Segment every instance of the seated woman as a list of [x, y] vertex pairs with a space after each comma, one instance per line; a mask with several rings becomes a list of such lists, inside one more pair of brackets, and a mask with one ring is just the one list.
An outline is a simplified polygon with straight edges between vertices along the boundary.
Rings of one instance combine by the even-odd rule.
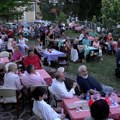
[[50, 48], [54, 48], [55, 46], [54, 38], [54, 34], [52, 33], [53, 34], [49, 34], [49, 39], [50, 37], [49, 42], [49, 46]]
[[34, 48], [34, 53], [37, 54], [41, 59], [42, 55], [39, 53], [42, 51], [43, 45], [42, 47], [42, 43], [39, 37], [37, 40], [37, 44], [36, 42]]
[[70, 54], [71, 50], [71, 44], [70, 40], [66, 40], [64, 44], [65, 52], [66, 53]]
[[66, 117], [65, 116], [64, 114], [61, 114], [61, 115], [56, 112], [51, 106], [44, 101], [45, 96], [47, 91], [46, 90], [44, 87], [38, 87], [33, 91], [32, 95], [33, 94], [34, 101], [33, 106], [33, 110], [34, 114], [38, 116], [40, 119], [45, 120], [62, 120]]
[[15, 46], [15, 49], [12, 56], [10, 61], [12, 61], [16, 63], [23, 61], [22, 60], [23, 55], [21, 51], [20, 50], [20, 46]]
[[98, 39], [100, 38], [95, 37], [95, 39], [93, 43], [93, 47], [94, 47], [98, 49], [99, 49], [99, 56], [101, 60], [103, 60], [102, 57], [102, 48], [101, 48], [99, 40]]
[[[11, 57], [10, 61], [16, 63], [20, 69], [21, 68], [23, 70], [25, 69], [23, 63], [22, 58], [23, 60], [23, 54], [20, 50], [20, 46], [15, 46], [14, 49], [15, 49], [12, 56]], [[20, 66], [21, 64], [21, 67]]]
[[27, 41], [28, 43], [28, 39], [24, 38], [22, 34], [19, 34], [19, 38], [18, 42], [19, 40], [19, 45], [22, 49], [22, 52], [25, 53], [25, 50], [29, 48], [26, 44]]
[[108, 119], [109, 113], [110, 113], [110, 109], [108, 103], [103, 99], [99, 99], [101, 100], [97, 100], [90, 106], [91, 118], [87, 118], [84, 120], [114, 120], [112, 119]]

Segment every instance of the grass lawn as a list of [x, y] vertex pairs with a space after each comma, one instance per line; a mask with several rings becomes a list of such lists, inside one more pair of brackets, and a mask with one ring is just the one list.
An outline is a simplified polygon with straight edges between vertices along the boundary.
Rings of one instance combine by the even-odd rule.
[[[120, 79], [115, 80], [117, 79], [116, 78], [114, 74], [115, 68], [116, 67], [115, 62], [115, 55], [105, 55], [107, 54], [103, 55], [103, 59], [105, 60], [98, 62], [99, 61], [94, 61], [87, 63], [84, 64], [87, 65], [90, 76], [91, 75], [96, 78], [96, 79], [104, 84], [109, 85], [115, 88], [120, 89]], [[73, 63], [71, 62], [69, 67], [68, 69], [68, 73], [75, 75], [77, 75], [78, 71], [78, 67], [83, 63]], [[79, 36], [80, 34], [81, 33], [77, 33], [70, 31], [72, 30], [68, 30], [67, 32], [66, 30], [66, 36], [75, 37], [75, 36]]]
[[[84, 63], [85, 64], [88, 68], [89, 74], [96, 78], [96, 79], [104, 84], [109, 85], [115, 88], [119, 89], [120, 87], [120, 79], [115, 80], [117, 79], [116, 78], [114, 74], [114, 70], [116, 66], [115, 65], [115, 56], [108, 55], [104, 55], [103, 58], [104, 60], [103, 61], [99, 61], [99, 62], [95, 60], [96, 61], [92, 61], [88, 63]], [[73, 63], [71, 62], [69, 67], [68, 69], [68, 73], [75, 75], [77, 75], [78, 71], [78, 67], [83, 64], [83, 63]]]

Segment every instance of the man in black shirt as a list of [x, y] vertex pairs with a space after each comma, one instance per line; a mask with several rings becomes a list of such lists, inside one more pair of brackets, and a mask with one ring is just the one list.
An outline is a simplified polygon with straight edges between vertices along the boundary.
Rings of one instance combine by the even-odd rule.
[[88, 90], [90, 93], [94, 93], [94, 90], [101, 92], [104, 91], [104, 92], [108, 91], [106, 92], [112, 91], [112, 88], [108, 86], [102, 86], [101, 83], [100, 83], [97, 81], [92, 77], [88, 75], [87, 67], [85, 65], [81, 65], [79, 68], [79, 73], [77, 77], [77, 82], [79, 86], [83, 93], [87, 93]]

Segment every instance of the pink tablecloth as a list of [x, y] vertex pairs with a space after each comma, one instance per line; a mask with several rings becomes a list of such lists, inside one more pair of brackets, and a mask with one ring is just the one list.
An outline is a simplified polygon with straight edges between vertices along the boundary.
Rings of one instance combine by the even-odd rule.
[[52, 79], [50, 75], [43, 69], [39, 69], [41, 70], [36, 70], [43, 78], [45, 81], [47, 85], [51, 85], [52, 81]]
[[4, 63], [8, 63], [9, 61], [8, 57], [2, 57], [1, 59], [0, 57], [0, 62]]
[[[71, 99], [63, 99], [63, 103], [62, 101], [63, 105], [62, 103], [65, 113], [68, 113], [71, 119], [72, 120], [83, 120], [87, 117], [90, 117], [90, 111], [84, 111], [76, 112], [76, 110], [75, 109], [69, 110], [71, 109], [68, 109], [67, 105], [68, 107], [68, 105], [80, 100], [79, 98], [75, 97]], [[120, 120], [119, 117], [120, 119], [120, 106], [116, 107], [114, 107], [110, 108], [110, 117], [116, 120]]]

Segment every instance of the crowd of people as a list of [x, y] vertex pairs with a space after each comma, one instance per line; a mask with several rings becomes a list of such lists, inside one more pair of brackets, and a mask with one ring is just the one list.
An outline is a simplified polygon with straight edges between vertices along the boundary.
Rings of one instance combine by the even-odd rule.
[[[34, 100], [33, 107], [33, 111], [37, 116], [43, 120], [61, 120], [66, 119], [65, 114], [58, 114], [56, 108], [52, 108], [49, 104], [44, 101], [45, 95], [47, 91], [44, 87], [39, 87], [42, 85], [47, 85], [44, 80], [36, 70], [45, 68], [41, 59], [42, 55], [40, 54], [44, 47], [53, 48], [61, 51], [65, 53], [70, 57], [71, 53], [71, 58], [77, 55], [76, 54], [72, 54], [72, 50], [76, 50], [78, 59], [72, 61], [80, 60], [81, 62], [85, 62], [86, 58], [85, 49], [92, 46], [98, 50], [98, 55], [101, 60], [103, 60], [102, 55], [102, 51], [106, 50], [117, 53], [116, 56], [116, 63], [118, 67], [120, 63], [120, 38], [119, 36], [118, 41], [114, 41], [111, 33], [103, 37], [97, 33], [90, 33], [85, 29], [82, 30], [80, 36], [72, 41], [65, 35], [65, 30], [63, 25], [59, 26], [55, 25], [47, 27], [43, 26], [36, 25], [29, 28], [19, 27], [15, 31], [11, 29], [7, 29], [1, 26], [0, 29], [0, 51], [2, 52], [6, 51], [9, 53], [9, 57], [10, 63], [6, 64], [8, 68], [6, 70], [4, 76], [4, 82], [3, 87], [12, 88], [21, 91], [24, 87], [28, 89], [32, 86], [40, 85], [34, 89], [32, 93]], [[114, 91], [112, 87], [103, 85], [94, 78], [88, 74], [87, 66], [81, 65], [78, 69], [78, 74], [75, 81], [71, 82], [71, 85], [68, 85], [68, 83], [65, 79], [64, 68], [59, 68], [56, 72], [51, 86], [48, 86], [53, 95], [59, 100], [63, 100], [64, 98], [68, 98], [68, 99], [72, 98], [77, 94], [81, 95], [83, 92], [85, 96], [89, 92], [92, 96], [96, 91], [103, 96]], [[101, 100], [97, 100], [90, 106], [91, 118], [86, 118], [86, 120], [106, 120], [109, 115], [109, 107], [108, 103], [104, 100], [99, 99]], [[35, 44], [32, 48], [26, 44], [31, 39], [30, 36], [35, 40]], [[20, 72], [24, 73], [21, 77], [19, 74], [18, 68], [22, 70]]]

